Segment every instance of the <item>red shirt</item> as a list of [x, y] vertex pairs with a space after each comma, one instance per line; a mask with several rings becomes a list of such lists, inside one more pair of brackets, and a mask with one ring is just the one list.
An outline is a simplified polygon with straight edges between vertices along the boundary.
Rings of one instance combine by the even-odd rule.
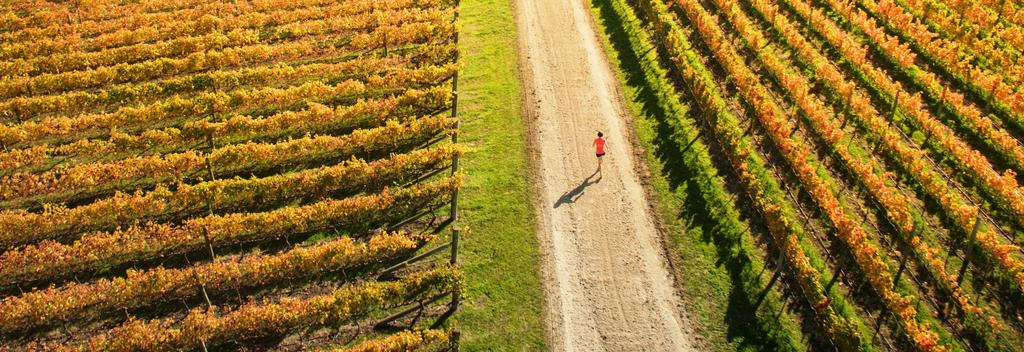
[[596, 148], [596, 153], [599, 154], [604, 154], [605, 152], [604, 148], [606, 142], [604, 138], [598, 137], [593, 142]]

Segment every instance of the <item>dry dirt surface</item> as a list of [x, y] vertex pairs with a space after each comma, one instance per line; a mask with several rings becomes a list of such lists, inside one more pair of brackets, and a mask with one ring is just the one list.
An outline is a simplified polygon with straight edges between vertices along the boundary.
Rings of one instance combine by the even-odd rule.
[[[640, 156], [635, 153], [616, 80], [596, 35], [586, 0], [516, 0], [521, 72], [526, 94], [524, 104], [529, 126], [541, 248], [549, 342], [554, 351], [694, 351], [694, 341], [682, 302], [675, 289], [659, 233], [637, 169]], [[596, 173], [596, 157], [592, 143], [598, 129], [603, 131], [608, 141], [603, 173]]]

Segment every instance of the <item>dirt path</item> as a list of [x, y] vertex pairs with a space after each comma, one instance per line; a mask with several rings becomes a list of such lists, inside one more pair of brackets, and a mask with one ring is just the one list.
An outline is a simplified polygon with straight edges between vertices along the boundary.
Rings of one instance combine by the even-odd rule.
[[[530, 127], [532, 156], [536, 183], [539, 232], [542, 249], [549, 336], [554, 351], [678, 351], [695, 349], [690, 328], [667, 266], [662, 245], [640, 178], [635, 170], [634, 148], [629, 141], [629, 128], [615, 80], [596, 35], [586, 0], [517, 0], [517, 21], [520, 39], [520, 64], [526, 92], [526, 111]], [[595, 174], [596, 161], [592, 145], [597, 130], [605, 131], [608, 141], [603, 174]]]

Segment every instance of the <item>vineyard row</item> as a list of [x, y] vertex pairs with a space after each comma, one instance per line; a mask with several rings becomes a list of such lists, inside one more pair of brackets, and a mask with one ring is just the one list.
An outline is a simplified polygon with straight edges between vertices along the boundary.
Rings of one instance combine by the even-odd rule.
[[[233, 310], [220, 311], [214, 307], [206, 309], [196, 308], [181, 320], [170, 318], [151, 320], [132, 320], [101, 335], [91, 338], [86, 345], [73, 347], [78, 350], [160, 350], [193, 349], [201, 345], [215, 346], [224, 344], [230, 341], [282, 335], [304, 327], [340, 324], [355, 320], [379, 311], [461, 289], [463, 280], [461, 272], [452, 267], [441, 267], [427, 271], [411, 274], [397, 281], [389, 282], [365, 282], [339, 288], [330, 293], [306, 297], [283, 297], [274, 302], [256, 302], [243, 305]], [[43, 351], [55, 348], [44, 345]], [[55, 346], [59, 349], [68, 346]]]
[[402, 220], [424, 209], [447, 203], [455, 190], [461, 185], [461, 177], [455, 176], [447, 179], [382, 192], [378, 194], [362, 195], [338, 200], [328, 199], [306, 205], [282, 208], [266, 212], [215, 215], [187, 220], [179, 225], [150, 223], [109, 232], [95, 232], [84, 235], [71, 245], [48, 241], [0, 253], [0, 286], [6, 287], [47, 281], [83, 273], [97, 272], [138, 261], [144, 261], [184, 254], [208, 248], [214, 249], [234, 244], [271, 241], [297, 235], [329, 230], [355, 232]]
[[130, 270], [122, 277], [103, 279], [81, 284], [73, 283], [64, 286], [44, 289], [6, 298], [0, 302], [0, 334], [16, 334], [43, 327], [72, 322], [82, 322], [109, 316], [125, 310], [134, 310], [193, 298], [202, 288], [208, 295], [222, 296], [242, 290], [273, 286], [322, 275], [386, 264], [398, 255], [413, 251], [432, 236], [397, 233], [375, 235], [364, 244], [347, 237], [333, 239], [307, 247], [296, 247], [279, 254], [252, 254], [233, 260], [222, 259], [185, 268], [158, 268], [140, 271]]
[[859, 318], [831, 302], [843, 302], [832, 298], [836, 295], [822, 283], [827, 279], [823, 274], [826, 270], [812, 251], [807, 251], [806, 234], [796, 217], [794, 210], [783, 194], [778, 183], [767, 169], [765, 162], [754, 149], [715, 84], [710, 72], [704, 65], [700, 54], [695, 51], [673, 15], [661, 0], [643, 0], [636, 6], [651, 23], [652, 37], [659, 38], [663, 49], [702, 109], [706, 121], [726, 155], [755, 206], [766, 220], [772, 240], [777, 250], [783, 255], [782, 262], [790, 268], [804, 300], [814, 311], [816, 316], [831, 340], [842, 349], [860, 349], [868, 343], [858, 332]]
[[370, 32], [350, 36], [346, 39], [329, 35], [304, 37], [289, 41], [268, 44], [264, 43], [230, 48], [224, 50], [194, 53], [182, 58], [163, 58], [128, 64], [100, 67], [91, 70], [46, 74], [30, 77], [17, 77], [0, 80], [0, 98], [58, 93], [83, 89], [104, 87], [111, 84], [138, 83], [154, 79], [221, 69], [234, 68], [275, 61], [295, 60], [310, 57], [322, 57], [351, 58], [386, 46], [396, 49], [408, 45], [450, 41], [456, 29], [456, 24], [446, 21], [442, 24], [430, 23], [410, 23], [399, 26], [389, 26], [377, 28]]
[[[342, 2], [335, 2], [299, 8], [283, 7], [271, 9], [265, 12], [245, 11], [241, 12], [216, 9], [216, 14], [204, 10], [197, 13], [189, 13], [172, 21], [161, 18], [149, 21], [135, 20], [125, 28], [125, 23], [110, 23], [114, 27], [101, 28], [104, 32], [91, 37], [83, 37], [80, 26], [67, 26], [59, 27], [60, 35], [40, 36], [44, 33], [38, 33], [29, 41], [0, 41], [0, 60], [7, 60], [76, 52], [92, 52], [108, 49], [140, 44], [153, 43], [191, 35], [198, 35], [244, 29], [269, 29], [286, 24], [312, 20], [319, 20], [340, 15], [352, 16], [367, 12], [395, 12], [414, 9], [438, 9], [450, 5], [448, 0], [427, 1], [423, 0], [396, 0], [383, 3], [370, 0], [350, 0]], [[13, 33], [7, 33], [7, 39]], [[238, 9], [237, 5], [230, 9]], [[74, 30], [74, 34], [66, 33]]]
[[87, 164], [38, 174], [21, 173], [1, 178], [0, 208], [10, 208], [27, 203], [58, 200], [74, 200], [106, 194], [118, 190], [165, 182], [180, 182], [216, 176], [223, 177], [309, 165], [330, 161], [342, 160], [351, 156], [380, 154], [425, 143], [435, 136], [449, 132], [455, 125], [455, 121], [446, 117], [424, 117], [405, 124], [390, 121], [385, 126], [353, 132], [341, 137], [327, 135], [311, 136], [274, 143], [243, 143], [218, 148], [208, 153], [192, 150], [181, 153], [134, 158], [106, 163]]
[[309, 107], [298, 111], [282, 111], [266, 117], [254, 117], [236, 114], [214, 121], [207, 119], [185, 123], [177, 127], [144, 131], [140, 134], [112, 133], [108, 139], [88, 139], [57, 146], [39, 145], [23, 149], [12, 149], [0, 154], [0, 176], [22, 171], [35, 171], [48, 165], [58, 164], [65, 167], [88, 162], [117, 160], [130, 156], [140, 156], [181, 151], [210, 143], [220, 145], [288, 136], [297, 137], [307, 134], [337, 134], [360, 128], [381, 127], [387, 120], [396, 119], [401, 122], [420, 116], [445, 110], [451, 108], [451, 88], [445, 84], [424, 90], [410, 89], [395, 95], [379, 98], [361, 99], [350, 105], [341, 105], [334, 108], [315, 102], [305, 102]]
[[[47, 117], [40, 120], [0, 126], [0, 143], [9, 147], [38, 145], [48, 142], [58, 143], [75, 141], [83, 138], [109, 135], [111, 129], [118, 128], [129, 132], [143, 130], [173, 122], [187, 122], [211, 116], [215, 117], [251, 109], [261, 109], [265, 110], [290, 106], [304, 102], [326, 103], [365, 96], [377, 92], [392, 92], [401, 89], [435, 85], [450, 78], [458, 69], [458, 65], [453, 63], [439, 66], [430, 65], [417, 68], [394, 67], [381, 70], [380, 75], [368, 72], [365, 82], [357, 78], [349, 79], [333, 84], [319, 80], [283, 88], [270, 87], [203, 93], [185, 98], [176, 97], [146, 105], [122, 108], [112, 113], [89, 114]], [[373, 68], [341, 67], [342, 72], [348, 69], [359, 70], [369, 70]]]
[[226, 91], [250, 86], [273, 85], [315, 77], [331, 76], [368, 67], [379, 69], [389, 67], [407, 67], [415, 65], [431, 64], [436, 65], [450, 60], [454, 53], [455, 47], [444, 46], [445, 51], [424, 47], [387, 57], [363, 57], [337, 62], [327, 62], [271, 63], [267, 65], [231, 70], [221, 70], [136, 84], [132, 83], [111, 86], [95, 91], [78, 91], [49, 95], [13, 98], [0, 103], [0, 121], [24, 121], [33, 119], [36, 115], [66, 115], [101, 108], [105, 110], [128, 104], [165, 98], [178, 94], [185, 94], [208, 90]]
[[121, 193], [77, 207], [71, 208], [56, 205], [44, 207], [43, 212], [29, 212], [22, 210], [0, 211], [0, 249], [7, 249], [44, 240], [66, 241], [78, 233], [111, 230], [138, 222], [165, 221], [185, 218], [211, 211], [219, 212], [277, 205], [296, 199], [313, 198], [329, 194], [346, 194], [375, 191], [390, 185], [399, 185], [415, 179], [418, 175], [444, 167], [463, 152], [463, 148], [456, 145], [443, 145], [438, 147], [413, 151], [406, 154], [397, 154], [384, 159], [368, 162], [356, 159], [347, 160], [340, 164], [259, 178], [237, 178], [207, 181], [194, 185], [180, 184], [172, 189], [162, 185], [149, 192]]

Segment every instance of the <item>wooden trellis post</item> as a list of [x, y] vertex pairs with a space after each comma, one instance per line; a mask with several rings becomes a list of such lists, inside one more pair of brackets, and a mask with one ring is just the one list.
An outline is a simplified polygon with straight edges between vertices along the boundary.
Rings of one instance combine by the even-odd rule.
[[206, 303], [208, 308], [212, 308], [212, 303], [206, 290], [205, 285], [200, 279], [197, 272], [193, 266], [192, 270], [193, 276], [197, 283], [199, 284], [200, 290]]
[[980, 208], [975, 217], [975, 222], [971, 233], [966, 244], [964, 263], [961, 267], [957, 279], [957, 284], [961, 285], [967, 269], [971, 263], [973, 250], [977, 237], [977, 232], [979, 231], [981, 223]]
[[461, 231], [457, 228], [452, 230], [451, 250], [450, 255], [450, 264], [457, 264], [458, 260], [458, 248], [460, 236]]
[[[903, 272], [905, 271], [907, 263], [907, 258], [899, 252], [897, 250], [896, 256], [900, 258], [900, 265], [895, 276], [893, 280], [893, 288], [895, 288], [900, 279]], [[910, 237], [913, 238], [917, 236], [922, 229], [919, 225], [919, 223], [915, 221], [912, 225], [911, 233]]]
[[828, 297], [830, 291], [834, 285], [839, 279], [841, 275], [841, 272], [835, 272], [837, 273], [833, 273], [833, 277], [832, 278], [826, 286], [824, 292], [825, 296]]
[[200, 291], [208, 308], [212, 308], [212, 303], [205, 288], [205, 285], [200, 278], [197, 271], [188, 258], [186, 253], [185, 258], [186, 262], [191, 268], [192, 275], [195, 282], [199, 285]]
[[216, 261], [216, 255], [214, 251], [213, 245], [209, 235], [209, 231], [208, 227], [204, 226], [202, 231], [204, 239], [206, 243], [207, 247], [211, 260], [212, 261]]
[[[461, 121], [458, 120], [458, 108], [459, 94], [458, 90], [459, 76], [459, 70], [456, 71], [452, 78], [452, 89], [451, 93], [452, 101], [451, 118], [456, 120], [456, 126], [451, 138], [453, 145], [458, 143], [459, 130], [461, 127]], [[453, 192], [451, 197], [450, 220], [453, 223], [458, 220], [458, 200], [459, 190], [456, 188]], [[453, 158], [452, 163], [452, 175], [454, 176], [459, 170], [459, 161], [460, 157], [457, 153]], [[456, 30], [453, 40], [457, 47], [459, 40], [459, 32]], [[452, 19], [453, 23], [457, 21], [459, 13], [457, 8]], [[455, 59], [457, 63], [460, 57], [456, 49]]]
[[774, 285], [778, 279], [782, 272], [783, 268], [783, 264], [785, 260], [784, 253], [780, 248], [779, 254], [776, 259], [775, 268], [773, 275], [765, 289], [765, 291], [770, 290]]
[[890, 114], [893, 119], [895, 119], [896, 110], [899, 100], [900, 96], [900, 92], [898, 90], [897, 92], [892, 103], [890, 107]]
[[[460, 234], [461, 230], [454, 225], [458, 218], [458, 208], [459, 188], [453, 190], [451, 198], [450, 218], [453, 226], [450, 247], [450, 264], [455, 266], [458, 262], [458, 254]], [[458, 118], [458, 109], [459, 93], [458, 89], [459, 77], [459, 70], [456, 71], [452, 78], [452, 101], [451, 118], [456, 120], [455, 130], [452, 134], [451, 139], [451, 144], [457, 144], [459, 141], [459, 134], [461, 126], [461, 122]], [[460, 303], [460, 293], [458, 289], [452, 291], [452, 299], [450, 309], [455, 312], [458, 308]], [[460, 157], [457, 153], [453, 158], [451, 171], [453, 176], [457, 174], [459, 170], [459, 161]], [[459, 32], [455, 31], [453, 41], [456, 46], [455, 58], [456, 64], [460, 59], [459, 51], [457, 47], [459, 42]], [[454, 344], [453, 348], [454, 352], [459, 350], [459, 346], [458, 342], [459, 332], [455, 331], [453, 335]], [[459, 16], [458, 0], [452, 20], [452, 24], [457, 24]]]
[[[460, 230], [456, 228], [452, 231], [451, 249], [450, 264], [455, 266], [458, 262], [458, 251], [460, 235]], [[455, 289], [452, 293], [451, 310], [454, 311], [458, 309], [460, 304], [461, 296], [459, 290]]]
[[898, 269], [893, 279], [893, 288], [895, 288], [898, 284], [902, 275], [906, 268], [907, 264], [907, 260], [906, 256], [901, 255], [900, 256], [898, 252], [897, 255], [900, 259], [900, 264]]
[[[450, 217], [450, 221], [454, 224], [458, 219], [458, 207], [459, 189], [455, 188], [452, 192], [451, 196]], [[456, 175], [459, 170], [459, 155], [454, 155], [452, 162], [452, 170], [451, 172], [452, 176]], [[452, 135], [452, 142], [457, 144], [458, 140], [458, 131], [456, 130]], [[461, 124], [456, 121], [456, 129]]]
[[451, 341], [451, 350], [454, 352], [459, 352], [460, 350], [460, 343], [461, 334], [460, 330], [456, 329], [456, 330], [452, 332]]

